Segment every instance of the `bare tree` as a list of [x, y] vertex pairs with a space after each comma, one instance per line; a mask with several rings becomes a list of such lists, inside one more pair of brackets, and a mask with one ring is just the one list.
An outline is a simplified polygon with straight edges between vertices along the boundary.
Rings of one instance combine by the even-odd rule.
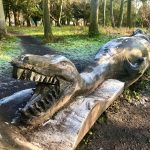
[[127, 7], [127, 26], [130, 27], [131, 27], [131, 10], [132, 4], [132, 0], [128, 0]]
[[124, 4], [124, 0], [121, 0], [120, 9], [119, 19], [118, 23], [118, 27], [121, 27], [122, 26], [123, 18]]
[[112, 27], [115, 27], [115, 23], [113, 10], [113, 0], [110, 0], [110, 15], [111, 19]]
[[107, 25], [106, 24], [106, 6], [107, 0], [103, 0], [103, 26]]
[[5, 17], [4, 13], [3, 4], [2, 0], [0, 0], [0, 39], [6, 35], [6, 30]]
[[51, 27], [50, 18], [50, 5], [49, 0], [43, 0], [43, 17], [44, 31], [44, 36], [45, 40], [50, 41], [48, 40], [52, 40], [53, 36]]
[[91, 7], [90, 14], [90, 21], [89, 32], [89, 36], [94, 36], [99, 34], [98, 25], [98, 16], [99, 12], [98, 14], [99, 10], [99, 0], [91, 0], [90, 7]]
[[56, 25], [61, 26], [61, 20], [62, 12], [63, 4], [63, 0], [60, 0], [59, 5], [59, 11], [58, 24]]

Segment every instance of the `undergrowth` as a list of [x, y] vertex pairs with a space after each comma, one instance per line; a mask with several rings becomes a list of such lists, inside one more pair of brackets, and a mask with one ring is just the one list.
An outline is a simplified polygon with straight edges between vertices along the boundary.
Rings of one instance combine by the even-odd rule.
[[142, 96], [141, 91], [145, 90], [145, 89], [149, 88], [150, 84], [150, 67], [139, 80], [130, 87], [123, 92], [123, 95], [126, 101], [127, 100], [128, 102], [139, 101], [140, 101]]

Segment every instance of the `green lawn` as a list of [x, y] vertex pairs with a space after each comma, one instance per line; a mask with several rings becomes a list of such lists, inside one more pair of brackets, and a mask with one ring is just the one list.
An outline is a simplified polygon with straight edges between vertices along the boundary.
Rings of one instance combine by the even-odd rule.
[[19, 48], [19, 39], [18, 39], [15, 37], [7, 37], [7, 39], [2, 39], [4, 40], [0, 41], [0, 73], [10, 73], [9, 70], [11, 69], [9, 69], [11, 66], [9, 62], [13, 59], [21, 54], [22, 52], [21, 48]]
[[[100, 47], [102, 45], [108, 41], [116, 36], [117, 35], [113, 35], [107, 34], [109, 32], [105, 29], [101, 30], [101, 35], [95, 38], [89, 38], [87, 32], [88, 34], [88, 29], [87, 27], [77, 26], [65, 26], [63, 27], [54, 27], [52, 28], [54, 36], [54, 41], [47, 44], [45, 45], [47, 46], [56, 49], [56, 51], [67, 54], [68, 57], [72, 59], [83, 59], [87, 60], [91, 58], [92, 55], [93, 57]], [[33, 27], [29, 28], [25, 27], [16, 28], [12, 27], [8, 29], [10, 31], [17, 32], [34, 36], [43, 40], [43, 27]]]
[[[89, 38], [87, 32], [88, 34], [88, 29], [87, 27], [75, 26], [65, 26], [63, 27], [54, 27], [52, 28], [54, 36], [55, 41], [46, 44], [46, 46], [51, 47], [55, 49], [60, 53], [64, 54], [64, 53], [71, 59], [81, 59], [88, 60], [92, 58], [91, 56], [94, 56], [100, 47], [102, 45], [117, 35], [114, 35], [106, 34], [108, 31], [105, 29], [101, 30], [101, 35], [95, 38]], [[30, 27], [32, 28], [26, 27], [8, 27], [8, 32], [11, 32], [25, 34], [33, 36], [40, 39], [41, 40], [43, 40], [43, 27], [41, 26], [39, 27]], [[11, 47], [13, 47], [13, 49], [17, 49], [16, 48], [12, 42], [10, 42], [10, 51], [12, 51], [12, 49]], [[7, 55], [8, 58], [12, 57], [11, 55]], [[4, 41], [4, 45], [6, 44]], [[8, 49], [7, 46], [6, 49]]]
[[64, 38], [63, 40], [58, 42], [52, 43], [47, 44], [48, 46], [53, 48], [60, 52], [67, 54], [71, 59], [83, 59], [87, 60], [97, 52], [101, 45], [102, 45], [111, 39], [113, 38], [108, 36], [102, 35], [96, 38], [89, 38], [88, 36], [84, 35], [66, 35], [62, 37]]
[[[91, 59], [102, 45], [114, 38], [119, 36], [131, 34], [131, 32], [135, 29], [124, 28], [120, 28], [122, 29], [116, 28], [114, 29], [110, 27], [103, 28], [99, 28], [101, 33], [98, 37], [93, 38], [89, 38], [87, 32], [88, 34], [88, 29], [87, 27], [77, 26], [65, 26], [63, 27], [52, 27], [52, 29], [55, 39], [54, 41], [46, 44], [46, 46], [54, 48], [57, 51], [63, 54], [66, 53], [69, 58], [73, 59], [86, 60], [84, 61]], [[20, 47], [19, 46], [19, 39], [18, 39], [14, 37], [11, 37], [6, 40], [0, 41], [0, 71], [9, 67], [8, 62], [22, 53], [22, 51]], [[43, 41], [43, 27], [41, 26], [39, 27], [8, 27], [8, 32], [16, 32], [18, 33], [30, 35], [38, 38]]]

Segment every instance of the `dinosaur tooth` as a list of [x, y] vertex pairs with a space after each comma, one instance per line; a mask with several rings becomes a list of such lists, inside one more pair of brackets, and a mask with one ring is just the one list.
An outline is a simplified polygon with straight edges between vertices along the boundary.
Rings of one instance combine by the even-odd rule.
[[48, 81], [48, 83], [51, 83], [53, 78], [52, 76], [51, 76]]
[[58, 79], [57, 80], [55, 85], [55, 89], [58, 94], [60, 93], [60, 83]]
[[39, 96], [37, 95], [39, 94], [35, 94], [31, 97], [30, 101], [31, 101]]
[[40, 82], [42, 82], [42, 75], [40, 75], [39, 83]]
[[54, 84], [55, 84], [55, 77], [56, 79], [55, 75], [52, 79], [51, 83]]
[[24, 79], [27, 79], [28, 73], [29, 71], [28, 70], [24, 70]]
[[22, 118], [30, 118], [31, 116], [31, 114], [25, 109], [20, 109], [19, 111], [24, 117]]
[[24, 71], [24, 69], [18, 69], [17, 72], [17, 78], [20, 79]]
[[44, 75], [41, 75], [39, 81], [42, 82], [44, 82], [42, 81], [46, 78], [45, 77]]
[[50, 78], [51, 77], [46, 77], [46, 81], [48, 84], [48, 82]]
[[32, 71], [28, 70], [26, 77], [27, 80], [30, 80], [30, 78]]
[[35, 73], [36, 72], [32, 72], [30, 78], [31, 81], [34, 81]]
[[25, 69], [20, 77], [21, 80], [24, 80], [25, 78]]
[[35, 76], [35, 80], [33, 81], [37, 81], [36, 82], [40, 80], [41, 76], [42, 75], [36, 74]]
[[51, 104], [48, 97], [44, 97], [44, 100], [46, 104]]
[[54, 89], [52, 90], [52, 94], [56, 99], [58, 96], [57, 91]]
[[40, 106], [38, 102], [37, 102], [35, 103], [34, 104], [34, 105], [37, 111], [38, 110], [39, 112], [43, 112], [43, 110], [41, 106]]
[[47, 82], [47, 78], [46, 76], [43, 80], [44, 84], [45, 83]]
[[33, 81], [36, 81], [36, 78], [37, 74], [35, 72], [33, 79]]
[[54, 103], [55, 99], [55, 98], [52, 93], [48, 93], [48, 97], [50, 98], [51, 102], [53, 101]]
[[43, 99], [42, 98], [39, 102], [40, 106], [45, 110], [46, 110], [48, 106], [47, 105]]
[[28, 111], [31, 115], [35, 116], [39, 115], [39, 111], [36, 110], [33, 105], [31, 105], [28, 107]]

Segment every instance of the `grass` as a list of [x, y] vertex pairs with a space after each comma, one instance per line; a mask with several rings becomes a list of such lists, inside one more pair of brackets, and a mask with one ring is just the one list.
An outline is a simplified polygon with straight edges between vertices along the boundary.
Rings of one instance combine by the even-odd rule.
[[[52, 48], [56, 50], [57, 52], [62, 54], [73, 60], [81, 60], [85, 61], [93, 59], [93, 58], [100, 47], [104, 44], [110, 40], [115, 37], [121, 36], [128, 35], [132, 33], [134, 29], [124, 28], [122, 28], [100, 27], [100, 35], [94, 38], [89, 38], [87, 34], [88, 32], [88, 27], [78, 26], [64, 26], [62, 27], [52, 27], [52, 30], [55, 38], [56, 38], [53, 42], [46, 44], [47, 46]], [[43, 28], [44, 27], [41, 26], [37, 27], [8, 27], [8, 32], [15, 32], [29, 35], [34, 36], [43, 40]], [[8, 47], [7, 44], [6, 40], [3, 45], [7, 45], [2, 49], [6, 49], [6, 52], [0, 56], [1, 62], [6, 60], [10, 60], [12, 57], [12, 55], [16, 55], [20, 54], [17, 49], [14, 41], [16, 40], [16, 43], [18, 43], [16, 39], [12, 40], [13, 39], [10, 39], [10, 43]], [[11, 49], [8, 52], [7, 49]], [[15, 54], [16, 53], [17, 53], [19, 54]]]
[[[86, 27], [72, 26], [66, 26], [64, 27], [54, 27], [52, 28], [54, 36], [57, 40], [53, 42], [47, 44], [48, 47], [51, 47], [55, 49], [60, 53], [67, 55], [70, 59], [81, 59], [88, 60], [92, 58], [98, 50], [100, 46], [108, 41], [114, 37], [115, 36], [107, 35], [103, 30], [102, 33], [99, 37], [93, 38], [89, 38], [87, 34], [88, 32], [88, 28]], [[12, 60], [15, 56], [16, 57], [21, 54], [22, 50], [20, 49], [19, 48], [19, 41], [16, 37], [11, 37], [6, 40], [1, 41], [0, 44], [0, 72], [1, 72], [5, 70], [10, 66], [8, 62]], [[24, 27], [8, 27], [8, 32], [19, 33], [34, 36], [41, 39], [43, 38], [43, 27], [41, 26], [39, 27], [30, 27], [32, 28]]]
[[[67, 55], [70, 59], [81, 60], [79, 59], [86, 60], [92, 59], [92, 55], [94, 58], [95, 53], [97, 52], [101, 45], [102, 45], [116, 36], [116, 32], [114, 35], [106, 34], [107, 31], [108, 33], [108, 29], [103, 29], [100, 36], [93, 38], [89, 38], [87, 34], [88, 33], [88, 29], [87, 27], [77, 26], [66, 26], [62, 27], [54, 27], [52, 28], [54, 36], [57, 39], [52, 42], [47, 44], [47, 46], [52, 48], [59, 52], [60, 53]], [[8, 27], [8, 31], [10, 32], [14, 32], [21, 33], [29, 35], [34, 36], [41, 39], [42, 41], [43, 35], [43, 27], [41, 26], [39, 27], [33, 27], [29, 28], [25, 27], [17, 27], [19, 28], [12, 27]]]
[[[52, 29], [54, 36], [58, 36], [73, 35], [79, 35], [83, 34], [87, 35], [88, 31], [88, 27], [80, 26], [64, 26], [60, 27], [52, 27]], [[15, 32], [24, 34], [33, 35], [31, 36], [36, 35], [43, 35], [43, 27], [41, 26], [37, 26], [39, 27], [7, 27], [8, 32]], [[128, 35], [132, 33], [135, 28], [120, 28], [104, 27], [100, 27], [100, 29], [99, 27], [100, 33], [105, 34], [109, 36], [114, 35]]]
[[7, 39], [2, 39], [4, 40], [0, 41], [0, 73], [4, 73], [9, 74], [10, 72], [10, 68], [11, 66], [9, 62], [16, 57], [20, 55], [22, 51], [21, 50], [19, 47], [19, 39], [16, 39], [18, 38], [11, 36], [13, 37], [7, 37]]
[[96, 38], [92, 38], [92, 39], [85, 35], [67, 35], [62, 37], [64, 37], [64, 40], [61, 41], [56, 43], [52, 43], [46, 44], [50, 47], [54, 48], [59, 52], [67, 54], [70, 59], [74, 59], [83, 60], [83, 59], [88, 60], [92, 58], [93, 57], [100, 47], [102, 45], [111, 39], [112, 39], [112, 37], [101, 35], [100, 36]]

